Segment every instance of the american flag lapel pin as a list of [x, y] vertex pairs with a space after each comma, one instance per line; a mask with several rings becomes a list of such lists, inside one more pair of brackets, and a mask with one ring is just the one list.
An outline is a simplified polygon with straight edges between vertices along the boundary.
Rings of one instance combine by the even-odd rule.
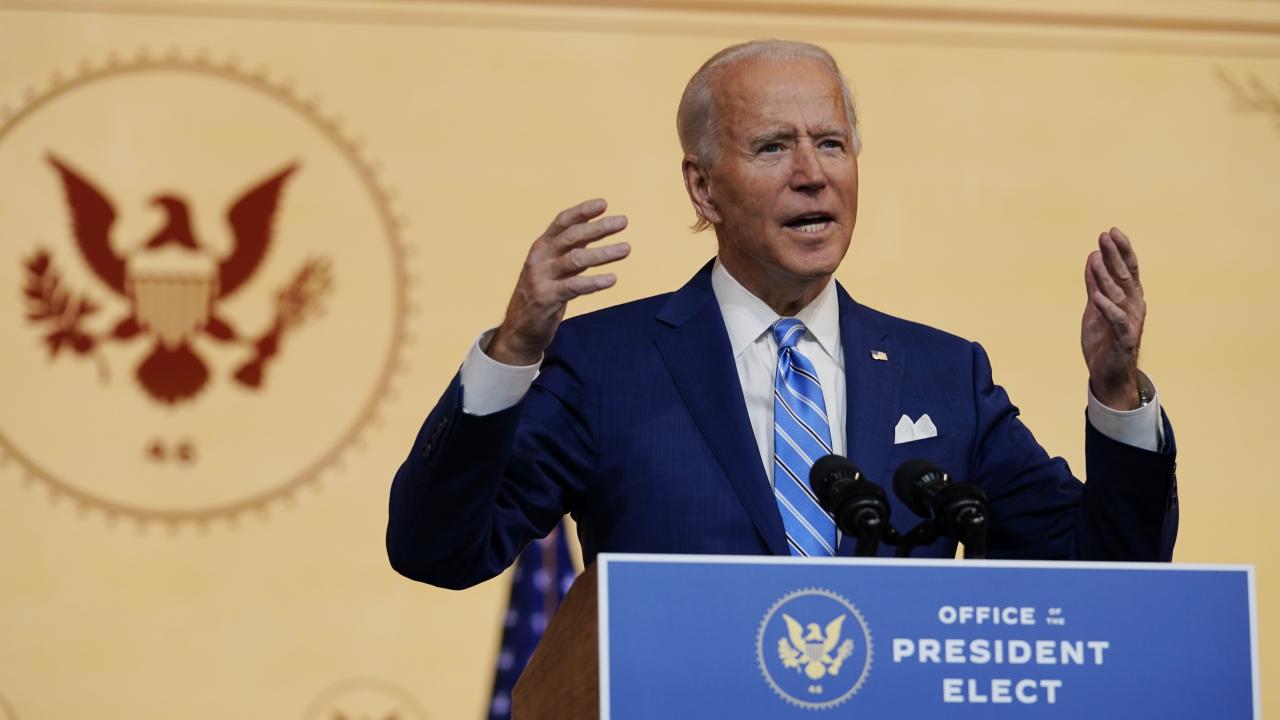
[[887, 353], [881, 350], [874, 350], [869, 354], [873, 360], [887, 362], [889, 358], [888, 357]]

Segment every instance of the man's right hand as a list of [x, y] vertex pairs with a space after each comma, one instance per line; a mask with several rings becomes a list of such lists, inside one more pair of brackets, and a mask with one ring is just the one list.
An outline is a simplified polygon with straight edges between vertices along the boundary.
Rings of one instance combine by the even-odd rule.
[[564, 316], [568, 300], [613, 286], [617, 282], [615, 274], [582, 275], [588, 269], [623, 259], [630, 253], [630, 244], [623, 242], [596, 247], [586, 247], [594, 242], [623, 230], [627, 224], [625, 216], [611, 216], [592, 221], [606, 210], [608, 204], [602, 199], [592, 199], [561, 212], [531, 247], [502, 322], [485, 352], [496, 361], [511, 365], [532, 365], [540, 362], [544, 350], [549, 346]]

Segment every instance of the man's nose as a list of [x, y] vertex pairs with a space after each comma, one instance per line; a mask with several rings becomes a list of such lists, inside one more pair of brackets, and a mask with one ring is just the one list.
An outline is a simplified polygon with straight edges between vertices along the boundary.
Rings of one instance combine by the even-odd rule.
[[825, 171], [819, 159], [816, 148], [810, 143], [798, 143], [792, 156], [793, 164], [790, 185], [793, 190], [812, 193], [822, 189], [827, 185]]

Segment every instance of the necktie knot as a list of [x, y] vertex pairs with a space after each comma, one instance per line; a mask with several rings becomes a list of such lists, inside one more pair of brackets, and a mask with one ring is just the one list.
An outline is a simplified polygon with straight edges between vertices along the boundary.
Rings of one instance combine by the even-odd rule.
[[774, 325], [772, 330], [778, 346], [779, 352], [789, 349], [794, 348], [806, 330], [805, 325], [798, 318], [780, 318]]

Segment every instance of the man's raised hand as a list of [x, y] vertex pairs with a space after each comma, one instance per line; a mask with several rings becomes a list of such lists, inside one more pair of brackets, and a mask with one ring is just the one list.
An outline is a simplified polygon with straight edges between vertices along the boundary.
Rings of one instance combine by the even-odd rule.
[[602, 199], [591, 199], [561, 212], [542, 235], [532, 244], [504, 317], [486, 352], [492, 359], [511, 365], [531, 365], [539, 362], [543, 352], [550, 344], [565, 313], [568, 301], [579, 296], [608, 288], [617, 282], [613, 273], [583, 275], [586, 270], [623, 259], [630, 253], [630, 244], [623, 242], [588, 248], [592, 243], [623, 230], [627, 224], [625, 216], [609, 216], [594, 220], [606, 210], [608, 204]]
[[1137, 257], [1127, 236], [1115, 227], [1099, 236], [1099, 249], [1090, 254], [1086, 262], [1085, 280], [1088, 297], [1082, 320], [1081, 345], [1090, 376], [1090, 388], [1097, 399], [1109, 407], [1119, 410], [1136, 409], [1140, 404], [1137, 381], [1137, 362], [1146, 311], [1146, 305], [1140, 280]]

